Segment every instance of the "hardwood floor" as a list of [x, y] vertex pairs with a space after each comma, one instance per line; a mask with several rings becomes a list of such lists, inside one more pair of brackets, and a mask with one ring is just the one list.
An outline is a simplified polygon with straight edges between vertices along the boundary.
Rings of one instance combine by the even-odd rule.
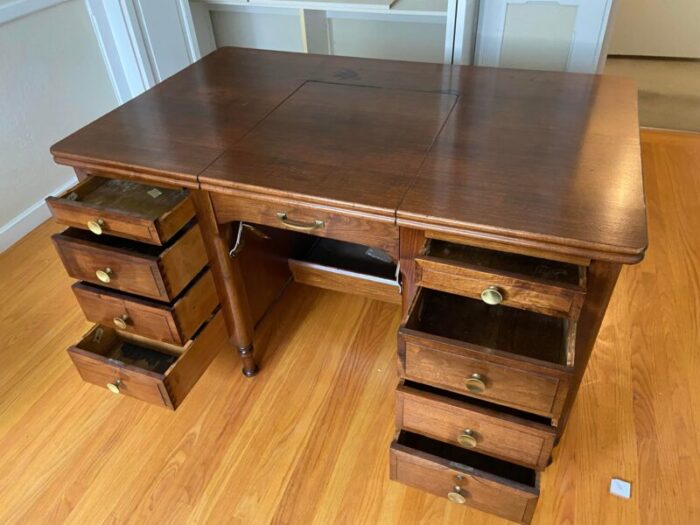
[[[498, 519], [391, 482], [388, 478], [388, 446], [393, 434], [393, 390], [396, 384], [395, 352], [399, 307], [295, 285], [262, 323], [255, 343], [264, 371], [253, 380], [241, 376], [238, 357], [233, 350], [221, 352], [176, 414], [82, 383], [64, 350], [89, 328], [69, 288], [70, 283], [48, 238], [59, 227], [46, 223], [0, 257], [0, 285], [4, 299], [0, 317], [2, 340], [0, 375], [0, 523], [178, 523], [307, 524], [506, 523]], [[534, 524], [700, 523], [700, 198], [700, 137], [646, 130], [643, 145], [651, 246], [643, 263], [623, 270], [567, 430], [542, 481], [542, 493]], [[612, 476], [632, 481], [632, 498], [626, 501], [607, 494]]]

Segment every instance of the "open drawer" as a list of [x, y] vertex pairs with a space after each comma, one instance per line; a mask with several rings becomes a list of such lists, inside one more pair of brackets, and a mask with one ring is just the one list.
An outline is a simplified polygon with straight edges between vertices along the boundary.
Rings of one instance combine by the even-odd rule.
[[406, 381], [396, 389], [396, 421], [398, 429], [402, 429], [528, 467], [540, 470], [545, 468], [549, 462], [556, 435], [556, 428], [552, 427], [550, 419], [514, 409], [496, 405], [477, 399], [417, 383]]
[[406, 322], [399, 330], [399, 355], [407, 379], [552, 418], [556, 426], [573, 375], [574, 348], [577, 322], [504, 306], [490, 306], [480, 301], [421, 287], [417, 294]]
[[377, 300], [401, 304], [401, 290], [398, 280], [398, 270], [397, 265], [386, 252], [358, 244], [331, 239], [318, 238], [304, 256], [289, 260], [289, 266], [295, 280], [301, 283], [332, 290], [363, 295]]
[[113, 393], [127, 395], [149, 403], [173, 409], [177, 408], [220, 350], [222, 343], [227, 340], [225, 327], [222, 314], [219, 310], [196, 335], [182, 347], [150, 341], [100, 325], [95, 326], [80, 342], [67, 350], [83, 380], [107, 388]]
[[417, 284], [424, 287], [458, 294], [482, 300], [491, 305], [500, 304], [573, 319], [578, 318], [586, 294], [586, 267], [568, 263], [554, 261], [528, 256], [503, 252], [432, 239], [427, 244], [423, 254], [415, 258], [417, 269]]
[[196, 223], [183, 230], [165, 246], [155, 246], [115, 237], [96, 237], [90, 233], [74, 228], [70, 228], [52, 237], [61, 258], [68, 273], [71, 277], [126, 292], [164, 301], [172, 301], [206, 265], [208, 261], [204, 246], [200, 228]]
[[98, 324], [114, 327], [133, 334], [168, 343], [179, 345], [184, 345], [210, 316], [219, 303], [211, 271], [207, 269], [171, 303], [163, 303], [81, 282], [74, 284], [72, 289], [87, 319]]
[[187, 190], [155, 187], [127, 180], [90, 176], [59, 196], [47, 198], [47, 203], [56, 221], [62, 224], [91, 231], [95, 235], [110, 235], [158, 245], [164, 244], [192, 219], [195, 214], [194, 206]]
[[483, 455], [402, 430], [391, 446], [390, 453], [391, 479], [430, 493], [447, 498], [453, 503], [470, 506], [515, 522], [530, 523], [539, 495], [539, 474], [534, 470]]

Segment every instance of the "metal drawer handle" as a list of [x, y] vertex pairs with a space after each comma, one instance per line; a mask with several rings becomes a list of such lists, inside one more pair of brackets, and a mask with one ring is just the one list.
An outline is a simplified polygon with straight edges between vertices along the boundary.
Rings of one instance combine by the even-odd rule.
[[110, 283], [113, 273], [112, 269], [108, 267], [104, 269], [98, 270], [95, 272], [97, 277], [101, 282], [106, 283]]
[[461, 446], [472, 449], [477, 447], [477, 439], [476, 435], [473, 430], [469, 429], [465, 429], [462, 434], [458, 436], [458, 441]]
[[482, 393], [486, 390], [485, 378], [481, 375], [477, 373], [473, 373], [465, 382], [465, 386], [470, 392], [477, 393]]
[[447, 496], [448, 500], [454, 503], [460, 504], [466, 504], [466, 499], [465, 494], [461, 486], [456, 485], [453, 487], [453, 491], [449, 492]]
[[489, 305], [496, 305], [500, 304], [503, 300], [503, 295], [501, 291], [498, 287], [494, 286], [489, 286], [482, 291], [480, 295], [483, 302]]
[[127, 314], [123, 314], [123, 315], [115, 317], [113, 320], [114, 325], [119, 329], [124, 330], [127, 328], [127, 324], [129, 320], [129, 318]]
[[87, 226], [90, 231], [96, 235], [101, 235], [103, 232], [104, 221], [101, 219], [97, 219], [95, 220], [91, 220], [87, 222]]
[[118, 379], [113, 382], [114, 383], [109, 383], [106, 385], [109, 391], [115, 394], [119, 394], [120, 392], [121, 381], [122, 380]]
[[320, 229], [325, 227], [325, 221], [317, 219], [312, 222], [302, 222], [293, 220], [288, 218], [286, 212], [277, 212], [276, 216], [280, 222], [284, 224], [289, 229], [301, 232], [310, 232], [315, 230]]

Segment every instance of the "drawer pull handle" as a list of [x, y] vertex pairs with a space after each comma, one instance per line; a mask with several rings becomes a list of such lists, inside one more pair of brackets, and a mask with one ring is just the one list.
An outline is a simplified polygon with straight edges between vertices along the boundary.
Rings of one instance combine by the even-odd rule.
[[111, 268], [110, 269], [109, 267], [102, 270], [98, 270], [95, 272], [97, 277], [101, 282], [106, 283], [110, 283], [113, 272]]
[[466, 388], [471, 392], [476, 393], [482, 393], [486, 390], [486, 385], [483, 376], [477, 373], [473, 373], [466, 381], [465, 384]]
[[124, 314], [123, 315], [115, 317], [113, 320], [114, 325], [119, 329], [124, 330], [127, 328], [127, 324], [129, 319], [128, 315]]
[[460, 445], [466, 448], [472, 449], [477, 447], [477, 439], [476, 435], [473, 430], [469, 429], [465, 429], [462, 434], [458, 437], [458, 441]]
[[466, 503], [466, 498], [464, 494], [463, 489], [457, 485], [453, 487], [453, 491], [449, 492], [447, 496], [448, 500], [454, 503], [462, 505]]
[[104, 221], [101, 219], [97, 219], [95, 220], [91, 220], [87, 222], [88, 229], [93, 233], [96, 235], [101, 235], [103, 232]]
[[121, 381], [122, 380], [118, 379], [113, 382], [114, 383], [109, 383], [106, 385], [109, 391], [115, 394], [119, 394], [120, 392]]
[[499, 288], [495, 286], [489, 286], [482, 291], [480, 295], [483, 302], [489, 305], [496, 305], [500, 304], [503, 300], [503, 295]]
[[311, 222], [302, 222], [289, 219], [285, 212], [277, 212], [276, 215], [279, 221], [284, 224], [287, 228], [295, 231], [304, 232], [310, 232], [315, 230], [320, 229], [325, 227], [325, 221], [317, 219]]

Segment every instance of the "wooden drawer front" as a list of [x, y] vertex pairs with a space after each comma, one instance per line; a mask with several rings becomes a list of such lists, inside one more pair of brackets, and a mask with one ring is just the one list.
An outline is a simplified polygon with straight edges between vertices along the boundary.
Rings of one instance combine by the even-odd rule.
[[226, 338], [225, 326], [220, 312], [214, 316], [194, 339], [189, 341], [182, 349], [159, 343], [136, 340], [137, 345], [168, 355], [179, 353], [174, 362], [164, 371], [153, 371], [134, 364], [127, 364], [110, 357], [110, 353], [116, 345], [125, 340], [131, 341], [110, 328], [97, 326], [90, 331], [81, 342], [69, 349], [69, 354], [83, 379], [87, 382], [112, 389], [117, 393], [136, 398], [146, 402], [172, 409], [177, 408], [217, 354]]
[[[211, 196], [218, 222], [243, 221], [271, 226], [370, 246], [382, 249], [398, 260], [399, 233], [394, 217], [375, 216], [318, 205], [297, 203], [291, 204], [286, 200], [267, 197], [252, 197], [245, 195], [216, 193], [212, 192]], [[277, 214], [285, 214], [285, 218], [280, 218]]]
[[[555, 423], [559, 416], [568, 390], [568, 377], [550, 376], [519, 366], [523, 363], [501, 359], [504, 364], [490, 360], [494, 357], [486, 353], [481, 357], [477, 351], [470, 355], [461, 348], [452, 347], [448, 344], [432, 342], [427, 346], [406, 339], [405, 344], [405, 377], [410, 380], [424, 383], [448, 390], [552, 418]], [[485, 390], [480, 394], [467, 389], [466, 380], [474, 374], [479, 374], [485, 384]]]
[[477, 441], [471, 450], [537, 469], [543, 469], [547, 466], [556, 434], [554, 428], [541, 422], [537, 422], [444, 396], [402, 384], [397, 390], [397, 426], [401, 428], [458, 446], [464, 446], [459, 439], [468, 429], [471, 437]]
[[162, 246], [190, 221], [196, 215], [191, 198], [186, 190], [159, 188], [130, 181], [92, 176], [82, 181], [58, 197], [48, 197], [47, 203], [55, 220], [64, 225], [92, 231], [97, 236], [110, 235]]
[[73, 284], [73, 291], [87, 319], [98, 324], [115, 327], [124, 331], [152, 339], [178, 345], [184, 345], [211, 314], [219, 303], [211, 273], [208, 269], [185, 293], [182, 297], [172, 304], [163, 304], [84, 283]]
[[[155, 247], [121, 239], [91, 238], [89, 233], [71, 229], [53, 236], [57, 249], [70, 276], [107, 287], [164, 301], [172, 301], [206, 265], [207, 259], [199, 226], [194, 225], [167, 247]], [[97, 276], [97, 271], [105, 271], [109, 267], [109, 282], [102, 282]]]
[[526, 280], [506, 274], [486, 271], [440, 260], [432, 257], [419, 257], [415, 260], [418, 267], [417, 284], [421, 286], [480, 299], [482, 291], [494, 285], [503, 297], [501, 304], [534, 311], [549, 315], [554, 315], [577, 319], [586, 293], [577, 287], [571, 286], [567, 287], [530, 280]]
[[[426, 492], [449, 499], [455, 504], [464, 504], [515, 522], [530, 523], [539, 495], [537, 473], [530, 474], [536, 479], [530, 484], [524, 484], [505, 477], [512, 471], [525, 468], [513, 465], [511, 470], [502, 462], [495, 468], [502, 471], [503, 475], [496, 475], [471, 465], [466, 461], [462, 463], [455, 461], [455, 457], [443, 457], [419, 448], [406, 437], [406, 433], [402, 432], [399, 437], [390, 447], [390, 463], [391, 479]], [[449, 494], [457, 492], [455, 486], [460, 488], [459, 494], [464, 498], [464, 503]], [[481, 457], [478, 462], [483, 464], [489, 462]]]

